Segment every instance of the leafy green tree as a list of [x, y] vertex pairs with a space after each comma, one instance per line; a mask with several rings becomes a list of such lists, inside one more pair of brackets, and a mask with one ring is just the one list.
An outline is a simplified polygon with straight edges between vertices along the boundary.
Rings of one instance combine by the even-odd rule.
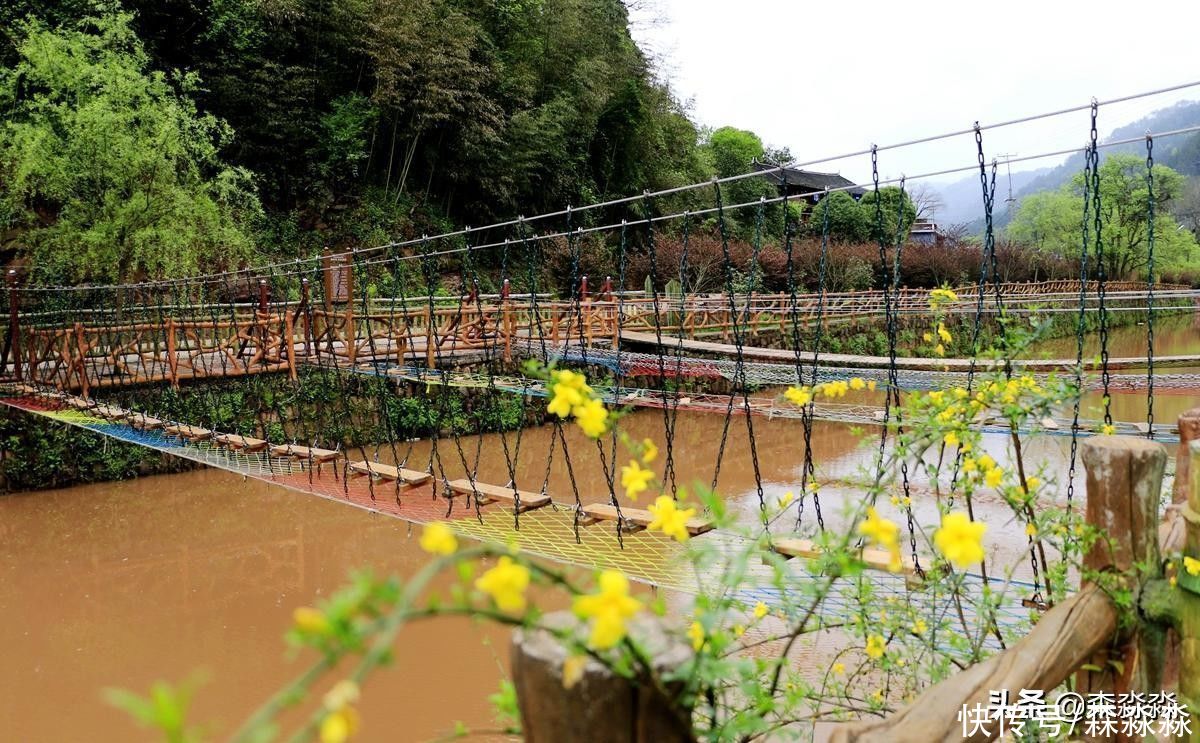
[[835, 240], [854, 243], [866, 242], [871, 234], [874, 221], [873, 215], [869, 215], [851, 195], [843, 191], [836, 191], [831, 193], [812, 209], [809, 224], [810, 230], [816, 234], [822, 234], [827, 220], [830, 237]]
[[71, 280], [120, 280], [178, 275], [237, 264], [251, 253], [250, 225], [261, 214], [248, 171], [223, 164], [217, 152], [233, 136], [228, 126], [215, 117], [198, 113], [187, 94], [199, 85], [195, 75], [152, 72], [143, 47], [131, 28], [129, 14], [110, 14], [82, 19], [75, 27], [52, 30], [36, 20], [18, 25], [17, 65], [0, 71], [0, 105], [8, 114], [0, 138], [0, 223], [20, 234], [19, 242], [28, 248], [35, 269], [44, 275]]
[[[1111, 279], [1143, 275], [1148, 264], [1150, 198], [1144, 159], [1130, 154], [1113, 154], [1101, 163], [1099, 175], [1101, 203], [1102, 242], [1106, 273]], [[1033, 195], [1023, 200], [1008, 228], [1008, 236], [1013, 240], [1038, 247], [1064, 257], [1077, 259], [1082, 245], [1084, 174], [1078, 174], [1070, 186], [1060, 191]], [[1171, 212], [1171, 205], [1183, 193], [1185, 178], [1167, 166], [1155, 165], [1153, 170], [1155, 219], [1153, 230], [1157, 270], [1187, 266], [1198, 260], [1195, 236], [1179, 224]], [[1094, 251], [1096, 238], [1092, 234], [1088, 246]]]
[[[907, 192], [895, 186], [887, 186], [875, 191], [868, 191], [861, 199], [858, 204], [868, 224], [868, 239], [875, 242], [882, 240], [888, 243], [894, 243], [897, 239], [906, 240], [912, 225], [916, 218], [917, 208]], [[876, 208], [877, 201], [880, 206]]]

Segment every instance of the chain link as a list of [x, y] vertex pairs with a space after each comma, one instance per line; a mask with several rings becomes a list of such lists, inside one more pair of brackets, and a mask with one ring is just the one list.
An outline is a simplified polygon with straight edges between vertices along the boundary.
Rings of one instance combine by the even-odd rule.
[[1153, 150], [1153, 135], [1146, 134], [1146, 176], [1148, 192], [1147, 203], [1148, 210], [1147, 225], [1148, 266], [1147, 271], [1147, 427], [1146, 435], [1148, 439], [1153, 439], [1154, 419], [1154, 297], [1155, 275], [1155, 237], [1156, 203], [1153, 169], [1154, 165]]
[[1109, 390], [1110, 380], [1108, 339], [1108, 319], [1106, 301], [1107, 268], [1105, 264], [1102, 229], [1102, 202], [1100, 186], [1100, 166], [1098, 150], [1098, 131], [1097, 126], [1098, 104], [1094, 99], [1091, 106], [1090, 148], [1093, 153], [1092, 186], [1092, 211], [1097, 270], [1097, 284], [1102, 385], [1103, 391], [1104, 421], [1106, 425], [1112, 425], [1111, 398]]

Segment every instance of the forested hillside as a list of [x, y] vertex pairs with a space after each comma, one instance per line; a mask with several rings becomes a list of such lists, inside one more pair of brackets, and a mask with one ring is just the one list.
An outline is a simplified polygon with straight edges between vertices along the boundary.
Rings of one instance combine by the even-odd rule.
[[[704, 179], [714, 172], [695, 126], [655, 76], [629, 33], [622, 0], [126, 0], [119, 2], [18, 0], [0, 6], [0, 25], [9, 32], [0, 42], [0, 101], [7, 113], [0, 140], [0, 211], [6, 256], [27, 255], [66, 279], [167, 275], [207, 265], [244, 261], [251, 253], [307, 254], [323, 245], [361, 244], [548, 209]], [[86, 261], [69, 247], [82, 245]]]

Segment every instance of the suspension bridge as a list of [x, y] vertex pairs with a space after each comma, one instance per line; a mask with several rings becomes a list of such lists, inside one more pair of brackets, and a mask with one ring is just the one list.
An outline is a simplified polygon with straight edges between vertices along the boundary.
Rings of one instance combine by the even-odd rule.
[[[1163, 367], [1200, 367], [1200, 354], [1154, 355], [1153, 330], [1159, 315], [1196, 312], [1200, 290], [1155, 281], [1152, 255], [1145, 281], [1117, 281], [1105, 276], [1099, 219], [1101, 193], [1091, 184], [1084, 196], [1078, 280], [1018, 284], [1001, 282], [991, 225], [996, 166], [985, 164], [981, 126], [977, 133], [982, 207], [988, 223], [978, 284], [958, 287], [940, 310], [974, 338], [969, 358], [901, 354], [899, 335], [903, 320], [929, 315], [929, 290], [903, 288], [903, 235], [885, 236], [902, 220], [875, 202], [883, 289], [859, 292], [827, 292], [828, 210], [813, 207], [821, 250], [817, 292], [801, 291], [793, 258], [793, 225], [785, 223], [775, 246], [786, 258], [787, 292], [749, 292], [736, 287], [726, 222], [732, 213], [755, 222], [751, 279], [764, 246], [767, 201], [726, 205], [721, 188], [745, 176], [685, 187], [712, 197], [713, 206], [676, 214], [658, 214], [653, 194], [388, 245], [184, 279], [111, 285], [41, 286], [10, 274], [0, 402], [12, 409], [309, 494], [416, 523], [444, 521], [463, 536], [519, 544], [522, 550], [567, 564], [621, 570], [633, 578], [667, 588], [703, 591], [706, 578], [693, 572], [678, 543], [644, 529], [653, 517], [625, 499], [618, 484], [616, 442], [574, 442], [554, 416], [549, 458], [562, 457], [572, 475], [569, 492], [548, 492], [549, 470], [540, 483], [519, 481], [509, 444], [519, 452], [523, 428], [498, 434], [509, 474], [507, 483], [478, 479], [482, 434], [462, 434], [453, 425], [446, 389], [471, 390], [480, 402], [464, 412], [481, 432], [488, 402], [506, 396], [519, 402], [523, 420], [544, 415], [545, 382], [522, 368], [525, 359], [581, 368], [608, 405], [661, 410], [665, 435], [664, 486], [674, 494], [677, 479], [703, 473], [676, 473], [671, 447], [681, 414], [710, 413], [724, 421], [712, 482], [719, 473], [733, 418], [744, 417], [758, 499], [767, 513], [754, 441], [775, 418], [796, 418], [804, 427], [801, 497], [795, 526], [764, 523], [779, 554], [812, 558], [814, 525], [800, 522], [807, 499], [820, 522], [820, 497], [803, 486], [814, 475], [812, 427], [822, 421], [877, 427], [886, 436], [902, 392], [972, 385], [978, 375], [1003, 369], [1074, 378], [1080, 395], [1091, 389], [1103, 395], [1104, 419], [1082, 416], [1079, 400], [1025, 430], [1008, 431], [1002, 416], [983, 411], [975, 425], [997, 434], [1070, 436], [1073, 473], [1075, 441], [1102, 428], [1173, 441], [1179, 432], [1152, 419], [1154, 394], [1196, 394], [1200, 374], [1156, 372]], [[991, 359], [978, 342], [983, 324], [1002, 332], [1004, 317], [1066, 317], [1080, 341], [1074, 358]], [[425, 396], [433, 416], [430, 457], [417, 463], [397, 435], [377, 442], [345, 441], [333, 423], [365, 409], [390, 432], [395, 399]], [[703, 220], [722, 238], [724, 291], [699, 294], [688, 289], [687, 237]], [[879, 389], [851, 402], [790, 405], [779, 400], [780, 387], [853, 377], [875, 382]], [[300, 391], [315, 371], [340, 385], [332, 410], [302, 410], [257, 386], [264, 377], [278, 376]], [[822, 343], [838, 324], [873, 324], [887, 333], [887, 356], [828, 353]], [[890, 573], [887, 557], [863, 552], [875, 590], [897, 594], [918, 591], [922, 560], [915, 542], [902, 570]], [[1146, 330], [1145, 354], [1111, 355], [1107, 336], [1114, 318], [1133, 312]], [[600, 457], [607, 498], [585, 501], [574, 478], [572, 460]], [[612, 248], [603, 286], [593, 292], [580, 264], [585, 241]], [[1146, 421], [1113, 421], [1108, 405], [1116, 393], [1146, 397]], [[683, 256], [676, 264], [659, 262], [655, 245], [670, 219], [682, 226]], [[238, 418], [218, 412], [221, 385], [242, 385], [254, 415]], [[746, 537], [721, 533], [702, 514], [686, 525], [691, 534], [734, 551]], [[557, 282], [545, 271], [548, 244], [564, 252], [572, 266]], [[635, 253], [649, 261], [644, 290], [632, 290], [627, 261]], [[598, 208], [624, 215], [618, 223], [578, 225], [581, 213]], [[1095, 183], [1101, 147], [1093, 126], [1085, 181]], [[1101, 354], [1085, 359], [1083, 335], [1096, 327]], [[1021, 604], [1011, 601], [999, 611], [1013, 627], [1022, 620]], [[830, 616], [853, 610], [848, 597], [825, 604]], [[882, 186], [875, 148], [870, 153], [875, 192]], [[1037, 560], [1027, 594], [1042, 595]], [[978, 587], [989, 578], [965, 574], [965, 583]], [[538, 222], [557, 225], [534, 233]]]

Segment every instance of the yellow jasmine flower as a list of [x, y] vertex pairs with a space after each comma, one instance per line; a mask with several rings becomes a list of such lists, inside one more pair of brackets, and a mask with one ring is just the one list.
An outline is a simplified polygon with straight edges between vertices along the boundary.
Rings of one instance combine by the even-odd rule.
[[1105, 423], [1100, 426], [1099, 433], [1106, 436], [1114, 434], [1115, 430], [1115, 425]]
[[928, 343], [932, 343], [933, 339], [932, 333], [928, 332], [924, 332], [922, 337], [923, 337], [924, 342]]
[[1028, 537], [1036, 537], [1037, 533], [1037, 527], [1032, 523], [1028, 523], [1025, 528], [1025, 532]]
[[593, 623], [589, 646], [597, 650], [608, 649], [620, 642], [626, 635], [626, 621], [642, 609], [642, 603], [629, 595], [629, 583], [624, 574], [617, 570], [602, 571], [598, 581], [599, 591], [595, 594], [576, 597], [573, 604], [573, 610], [581, 619], [591, 619]]
[[642, 452], [641, 457], [643, 462], [648, 464], [656, 460], [658, 453], [658, 449], [654, 442], [651, 439], [647, 438], [642, 441]]
[[420, 538], [420, 546], [426, 552], [437, 555], [449, 555], [454, 553], [458, 546], [456, 538], [452, 530], [445, 524], [441, 522], [434, 522], [426, 525]]
[[963, 460], [962, 469], [964, 473], [971, 474], [977, 470], [976, 459], [968, 457]]
[[705, 643], [705, 635], [703, 627], [699, 621], [693, 621], [687, 632], [688, 637], [691, 641], [694, 650], [699, 651]]
[[1029, 476], [1026, 480], [1026, 484], [1029, 492], [1032, 492], [1039, 488], [1041, 484], [1040, 478], [1033, 476]]
[[849, 389], [856, 391], [861, 391], [866, 387], [866, 383], [863, 379], [858, 377], [854, 377], [849, 380]]
[[945, 356], [946, 351], [944, 346], [942, 343], [938, 343], [934, 349], [934, 353], [938, 356]]
[[986, 471], [996, 467], [996, 461], [986, 453], [980, 455], [977, 459], [980, 468]]
[[993, 467], [986, 472], [985, 481], [988, 487], [996, 488], [1001, 484], [1003, 476], [1003, 471], [998, 467]]
[[867, 507], [867, 519], [861, 522], [858, 527], [858, 533], [878, 544], [889, 549], [895, 548], [898, 544], [899, 527], [895, 523], [881, 517], [879, 515], [874, 507]]
[[690, 535], [687, 528], [687, 522], [697, 513], [695, 508], [679, 509], [674, 499], [666, 494], [657, 498], [654, 504], [648, 507], [648, 511], [655, 517], [647, 526], [648, 531], [660, 531], [680, 542], [686, 541]]
[[794, 498], [794, 494], [792, 491], [788, 491], [778, 500], [778, 506], [781, 510], [787, 507], [793, 502]]
[[787, 389], [784, 394], [786, 399], [790, 402], [801, 407], [806, 405], [812, 400], [813, 394], [812, 390], [806, 386], [797, 387], [793, 386]]
[[1200, 560], [1187, 556], [1183, 556], [1183, 564], [1185, 569], [1189, 575], [1194, 576], [1200, 575]]
[[753, 610], [753, 615], [756, 620], [760, 620], [768, 614], [768, 607], [762, 601], [758, 601]]
[[913, 633], [917, 635], [923, 635], [927, 630], [927, 626], [926, 622], [922, 618], [918, 618], [914, 623], [912, 627]]
[[297, 630], [304, 634], [313, 635], [323, 635], [328, 633], [331, 628], [330, 624], [324, 613], [311, 607], [297, 607], [293, 613], [293, 620]]
[[865, 651], [868, 657], [874, 660], [882, 658], [885, 653], [886, 647], [886, 643], [883, 637], [879, 635], [872, 635], [867, 638], [866, 642]]
[[971, 521], [965, 513], [953, 512], [943, 517], [941, 527], [934, 533], [934, 542], [936, 547], [948, 561], [959, 567], [968, 567], [981, 561], [985, 554], [982, 542], [982, 538], [987, 529], [987, 524]]
[[944, 441], [945, 445], [951, 447], [955, 447], [959, 445], [959, 440], [956, 431], [949, 431], [944, 436]]
[[359, 717], [357, 711], [350, 707], [344, 707], [325, 716], [320, 724], [319, 737], [321, 743], [343, 743], [348, 740], [357, 732], [359, 725]]
[[876, 390], [877, 384], [875, 380], [867, 380], [867, 387], [868, 391], [872, 391], [872, 392]]
[[837, 662], [832, 665], [832, 670], [835, 675], [845, 675], [845, 665], [841, 662]]
[[573, 408], [576, 423], [589, 438], [597, 438], [607, 430], [608, 412], [601, 400], [590, 398]]
[[654, 478], [653, 472], [640, 466], [636, 460], [631, 460], [629, 465], [622, 467], [621, 483], [629, 499], [636, 500], [639, 494], [648, 489], [650, 481]]
[[507, 613], [524, 612], [527, 603], [525, 593], [530, 581], [530, 573], [528, 568], [513, 561], [511, 557], [505, 555], [500, 557], [498, 564], [484, 573], [475, 582], [475, 587], [490, 596], [500, 610]]
[[746, 630], [745, 625], [737, 624], [732, 627], [732, 632], [735, 638], [740, 638], [744, 635]]
[[577, 407], [583, 404], [592, 391], [587, 385], [585, 376], [569, 370], [557, 370], [552, 373], [551, 385], [552, 397], [547, 410], [561, 418], [566, 418]]
[[943, 323], [938, 322], [936, 333], [942, 342], [947, 343], [952, 342], [952, 336]]

